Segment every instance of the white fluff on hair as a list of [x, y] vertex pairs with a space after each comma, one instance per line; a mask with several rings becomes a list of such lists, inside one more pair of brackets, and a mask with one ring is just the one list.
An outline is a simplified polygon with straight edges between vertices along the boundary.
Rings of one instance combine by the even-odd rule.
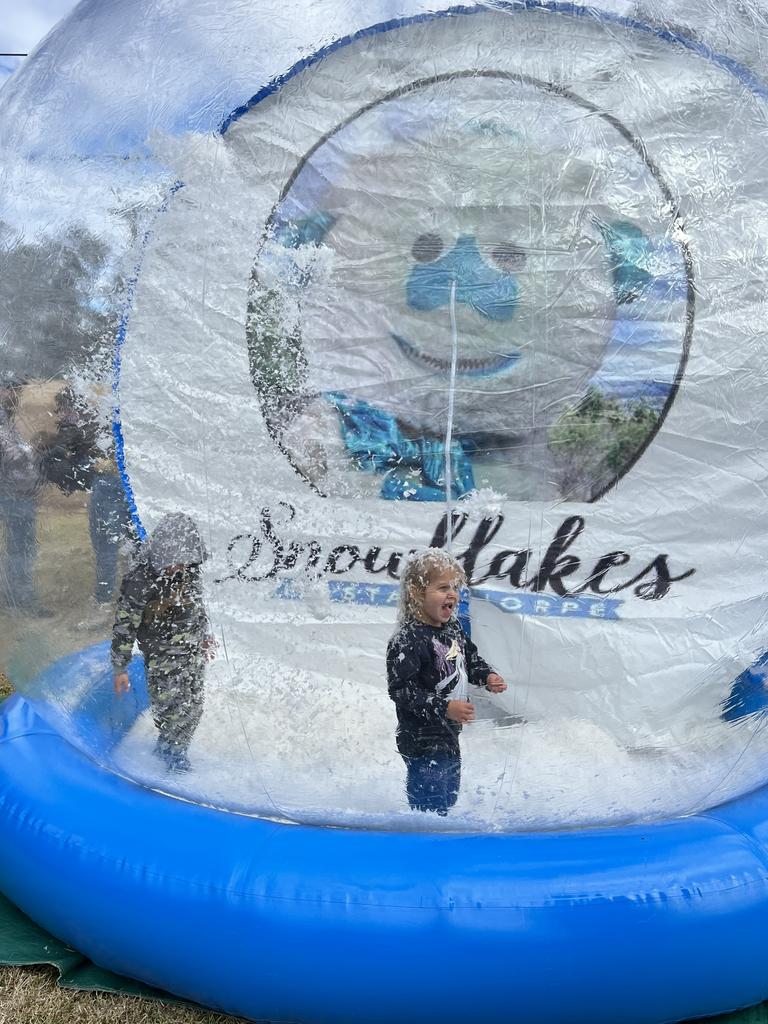
[[434, 575], [451, 571], [455, 572], [461, 586], [466, 586], [466, 576], [460, 562], [445, 549], [431, 547], [413, 550], [402, 563], [397, 618], [398, 627], [417, 617], [420, 609], [416, 604], [414, 591], [424, 591]]

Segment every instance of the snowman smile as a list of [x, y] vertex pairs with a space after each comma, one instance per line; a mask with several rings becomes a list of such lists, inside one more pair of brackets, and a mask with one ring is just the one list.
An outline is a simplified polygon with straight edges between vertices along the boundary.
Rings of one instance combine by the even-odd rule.
[[[456, 366], [456, 373], [463, 376], [475, 377], [494, 376], [508, 371], [514, 367], [521, 357], [521, 353], [514, 352], [507, 354], [494, 356], [490, 358], [458, 358]], [[424, 353], [411, 343], [398, 334], [390, 333], [392, 337], [406, 358], [420, 366], [433, 371], [450, 373], [452, 364], [450, 359], [443, 359]]]

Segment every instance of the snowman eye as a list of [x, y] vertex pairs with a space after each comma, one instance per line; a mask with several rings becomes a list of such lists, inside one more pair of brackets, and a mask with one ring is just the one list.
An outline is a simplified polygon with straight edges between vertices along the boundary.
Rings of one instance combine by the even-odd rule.
[[525, 265], [527, 258], [525, 253], [519, 248], [511, 243], [500, 243], [493, 248], [491, 252], [491, 257], [503, 272], [508, 273], [522, 270]]
[[412, 247], [412, 255], [415, 260], [422, 263], [431, 262], [437, 259], [441, 254], [444, 248], [442, 240], [439, 235], [432, 233], [419, 235], [415, 240]]

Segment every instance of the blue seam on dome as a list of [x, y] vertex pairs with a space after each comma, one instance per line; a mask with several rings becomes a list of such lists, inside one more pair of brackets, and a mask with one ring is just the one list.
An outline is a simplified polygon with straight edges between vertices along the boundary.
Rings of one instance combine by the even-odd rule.
[[218, 130], [223, 135], [233, 123], [258, 104], [281, 89], [283, 85], [299, 74], [338, 50], [361, 39], [397, 29], [450, 17], [464, 16], [496, 10], [513, 12], [532, 11], [590, 18], [598, 22], [605, 22], [636, 30], [674, 44], [680, 45], [732, 74], [758, 96], [768, 99], [768, 86], [753, 75], [749, 69], [734, 59], [684, 35], [628, 17], [562, 0], [498, 0], [487, 5], [457, 6], [438, 11], [394, 19], [368, 27], [336, 40], [295, 64], [285, 73], [274, 78], [244, 104], [238, 107], [223, 120]]

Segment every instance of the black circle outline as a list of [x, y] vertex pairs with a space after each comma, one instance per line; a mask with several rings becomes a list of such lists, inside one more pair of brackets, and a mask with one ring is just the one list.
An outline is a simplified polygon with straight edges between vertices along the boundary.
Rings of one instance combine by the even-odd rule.
[[[478, 78], [500, 79], [524, 84], [569, 101], [603, 120], [622, 136], [644, 163], [656, 183], [668, 209], [675, 240], [682, 250], [686, 277], [686, 301], [685, 324], [681, 357], [667, 398], [659, 413], [655, 426], [623, 468], [613, 476], [603, 488], [589, 498], [586, 503], [596, 503], [621, 480], [636, 464], [656, 437], [675, 399], [687, 367], [695, 320], [695, 292], [692, 254], [684, 232], [684, 222], [674, 195], [640, 138], [634, 134], [617, 118], [567, 88], [523, 74], [503, 71], [475, 69], [445, 73], [415, 80], [388, 92], [364, 105], [318, 139], [302, 157], [288, 178], [266, 221], [261, 240], [253, 261], [253, 279], [258, 280], [256, 266], [280, 207], [307, 163], [318, 149], [350, 124], [376, 107], [441, 82]], [[290, 454], [275, 434], [273, 426], [267, 421], [268, 432], [295, 472], [320, 496], [329, 497], [296, 466]], [[247, 309], [251, 312], [250, 297]]]

